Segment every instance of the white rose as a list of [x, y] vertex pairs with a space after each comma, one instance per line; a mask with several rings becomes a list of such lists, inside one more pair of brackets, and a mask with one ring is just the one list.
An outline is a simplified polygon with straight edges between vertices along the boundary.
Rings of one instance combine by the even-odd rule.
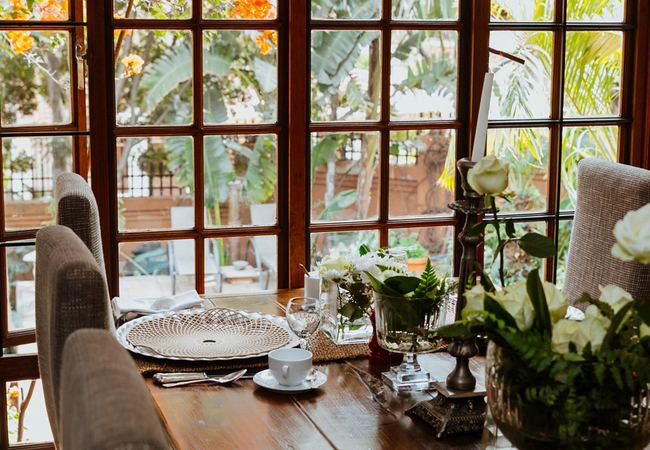
[[532, 303], [527, 293], [526, 286], [526, 281], [522, 280], [514, 285], [507, 287], [503, 290], [492, 294], [487, 294], [499, 303], [514, 319], [520, 331], [525, 331], [531, 328], [534, 318], [534, 311]]
[[337, 258], [334, 258], [327, 254], [322, 260], [319, 265], [319, 273], [323, 274], [328, 271], [343, 271], [348, 269], [348, 262], [346, 256], [341, 256]]
[[552, 282], [543, 282], [543, 287], [547, 305], [550, 314], [551, 322], [555, 323], [565, 317], [567, 312], [568, 307], [567, 300], [563, 293]]
[[494, 156], [486, 156], [479, 161], [475, 166], [468, 171], [467, 180], [472, 189], [480, 194], [499, 194], [506, 190], [508, 183], [508, 164], [500, 161]]
[[650, 264], [650, 204], [648, 204], [638, 210], [628, 212], [623, 219], [618, 221], [615, 226], [613, 232], [617, 242], [610, 251], [615, 258], [625, 261], [637, 261], [646, 264]]
[[594, 305], [590, 305], [585, 312], [585, 319], [580, 324], [581, 327], [585, 329], [585, 333], [591, 343], [592, 352], [596, 350], [601, 346], [610, 324], [610, 320], [601, 314], [597, 307]]
[[601, 293], [600, 300], [610, 305], [613, 309], [615, 314], [625, 305], [633, 300], [632, 296], [627, 292], [619, 287], [614, 285], [608, 285], [604, 287], [599, 285]]
[[485, 292], [484, 288], [480, 285], [475, 285], [472, 289], [464, 293], [466, 304], [464, 308], [463, 307], [463, 312], [476, 311], [480, 311], [484, 310], [484, 300]]
[[565, 354], [569, 352], [569, 343], [573, 342], [580, 353], [588, 341], [587, 337], [579, 326], [579, 322], [574, 320], [562, 319], [553, 325], [551, 343], [553, 351], [558, 353]]

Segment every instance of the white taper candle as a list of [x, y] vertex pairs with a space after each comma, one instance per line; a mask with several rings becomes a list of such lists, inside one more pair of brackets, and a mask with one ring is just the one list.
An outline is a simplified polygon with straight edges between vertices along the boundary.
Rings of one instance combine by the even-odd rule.
[[485, 76], [480, 105], [472, 153], [471, 161], [478, 162], [484, 156], [487, 130], [489, 106], [490, 102], [494, 76], [493, 73], [488, 72]]

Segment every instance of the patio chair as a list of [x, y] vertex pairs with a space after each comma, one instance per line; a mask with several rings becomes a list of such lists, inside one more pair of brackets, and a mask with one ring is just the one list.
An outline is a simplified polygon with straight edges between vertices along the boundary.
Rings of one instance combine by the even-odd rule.
[[152, 397], [143, 379], [129, 354], [110, 333], [102, 330], [83, 329], [74, 332], [66, 342], [63, 353], [60, 396], [61, 440], [64, 450], [87, 450], [139, 449], [160, 450], [171, 448]]
[[36, 236], [35, 296], [36, 330], [39, 370], [42, 381], [47, 412], [56, 446], [60, 445], [59, 427], [60, 385], [60, 367], [64, 344], [68, 336], [80, 328], [96, 328], [114, 331], [105, 276], [95, 258], [86, 245], [70, 228], [55, 225], [41, 229]]
[[91, 251], [101, 269], [105, 274], [104, 260], [101, 237], [100, 224], [97, 203], [90, 187], [82, 177], [75, 173], [63, 173], [57, 177], [55, 190], [56, 218], [56, 224], [71, 228], [81, 239]]
[[[248, 255], [249, 245], [252, 244], [259, 275], [261, 288], [267, 290], [271, 273], [277, 273], [277, 236], [259, 235], [261, 236], [253, 236], [247, 244], [246, 255]], [[277, 208], [276, 203], [268, 203], [264, 204], [250, 204], [251, 225], [272, 225], [276, 223], [276, 214]], [[267, 267], [267, 274], [266, 281], [263, 281], [263, 266]]]
[[[171, 277], [172, 293], [176, 295], [176, 276], [190, 275], [194, 276], [195, 272], [195, 258], [194, 243], [186, 240], [174, 240], [168, 245], [169, 271]], [[205, 239], [204, 261], [205, 267], [205, 275], [213, 274], [216, 278], [217, 288], [217, 292], [221, 292], [222, 284], [222, 277], [218, 253], [211, 248], [215, 245], [212, 239]], [[181, 229], [194, 228], [194, 207], [170, 207], [171, 229]]]
[[[599, 285], [615, 284], [630, 293], [633, 298], [648, 298], [650, 294], [650, 267], [637, 262], [623, 262], [612, 257], [611, 250], [615, 242], [613, 229], [617, 221], [622, 219], [627, 212], [638, 209], [650, 202], [650, 171], [618, 163], [608, 162], [593, 158], [581, 160], [578, 166], [577, 200], [573, 226], [567, 260], [564, 285], [563, 289], [571, 305], [586, 292], [594, 298], [600, 298]], [[577, 305], [584, 310], [586, 305]]]

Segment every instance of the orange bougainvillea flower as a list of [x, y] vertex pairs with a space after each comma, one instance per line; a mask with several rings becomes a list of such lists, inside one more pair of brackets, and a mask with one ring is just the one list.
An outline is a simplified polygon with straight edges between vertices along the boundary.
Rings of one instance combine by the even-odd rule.
[[230, 11], [230, 18], [256, 19], [264, 19], [268, 18], [272, 19], [275, 18], [275, 7], [267, 0], [238, 0], [234, 2], [234, 6]]
[[[256, 43], [259, 48], [262, 55], [267, 55], [273, 48], [272, 41], [277, 46], [277, 32], [270, 30], [265, 30], [262, 35], [256, 37]], [[271, 42], [265, 42], [269, 39]]]
[[12, 43], [13, 50], [19, 53], [23, 53], [29, 50], [34, 47], [35, 42], [34, 38], [30, 36], [31, 32], [21, 31], [12, 31], [8, 32], [8, 36]]
[[14, 398], [18, 398], [19, 394], [19, 391], [17, 387], [11, 387], [9, 390], [10, 395]]
[[265, 40], [266, 40], [270, 39], [273, 43], [273, 44], [277, 45], [277, 32], [275, 31], [270, 30], [266, 30], [263, 32], [263, 36]]
[[67, 0], [62, 0], [59, 4], [59, 0], [43, 0], [36, 6], [35, 10], [39, 12], [42, 21], [59, 21], [67, 19]]
[[121, 62], [127, 70], [121, 76], [121, 78], [127, 78], [133, 75], [140, 74], [142, 71], [144, 60], [138, 55], [134, 54], [130, 54], [121, 60]]

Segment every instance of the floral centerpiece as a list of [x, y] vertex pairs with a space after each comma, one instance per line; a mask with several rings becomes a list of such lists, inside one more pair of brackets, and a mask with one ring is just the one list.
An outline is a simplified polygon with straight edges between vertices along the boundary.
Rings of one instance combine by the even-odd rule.
[[394, 274], [389, 271], [383, 271], [376, 275], [369, 272], [364, 273], [370, 278], [375, 300], [377, 340], [380, 346], [388, 350], [405, 354], [404, 362], [398, 367], [393, 367], [390, 372], [382, 373], [382, 379], [397, 391], [406, 390], [429, 389], [429, 373], [422, 370], [417, 361], [416, 354], [438, 350], [443, 345], [443, 337], [435, 330], [445, 323], [448, 294], [455, 289], [455, 283], [447, 283], [446, 277], [439, 277], [432, 268], [430, 260], [427, 260], [425, 269], [419, 277], [408, 274]]
[[368, 274], [378, 277], [406, 274], [406, 265], [391, 255], [388, 250], [370, 251], [366, 245], [361, 245], [358, 254], [337, 256], [326, 255], [317, 267], [322, 281], [323, 299], [325, 308], [322, 328], [332, 341], [339, 344], [367, 343], [372, 335], [372, 325], [369, 318], [369, 314], [373, 307], [372, 290]]
[[[601, 297], [596, 299], [584, 294], [580, 301], [588, 304], [582, 321], [566, 319], [567, 300], [554, 284], [541, 281], [537, 270], [532, 270], [528, 278], [498, 290], [485, 273], [481, 273], [481, 283], [465, 293], [466, 305], [462, 312], [462, 320], [439, 330], [441, 334], [452, 336], [474, 334], [484, 336], [490, 340], [486, 369], [486, 385], [491, 412], [499, 428], [514, 445], [522, 449], [642, 449], [650, 442], [650, 398], [648, 388], [650, 380], [650, 300], [633, 300], [629, 293], [614, 285], [601, 287]], [[631, 212], [616, 225], [614, 232], [618, 242], [611, 251], [619, 259], [650, 263], [650, 222], [641, 219], [650, 213], [650, 204], [638, 211]], [[502, 223], [498, 221], [493, 207], [494, 219], [490, 223], [498, 232], [500, 260], [506, 240], [515, 240], [514, 227], [506, 223], [505, 239], [500, 232]], [[542, 235], [533, 239], [535, 251], [548, 246]], [[494, 205], [493, 191], [487, 190], [486, 204]], [[479, 234], [488, 225], [484, 221], [472, 230]], [[504, 269], [501, 260], [500, 277], [504, 281]], [[468, 177], [472, 184], [471, 171]]]

